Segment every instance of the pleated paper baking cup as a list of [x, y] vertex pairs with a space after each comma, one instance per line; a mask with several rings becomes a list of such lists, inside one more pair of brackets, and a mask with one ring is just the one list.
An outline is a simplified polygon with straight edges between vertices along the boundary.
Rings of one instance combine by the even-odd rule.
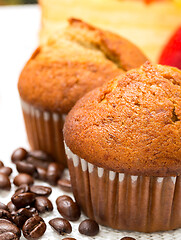
[[36, 149], [45, 151], [52, 155], [57, 161], [67, 166], [67, 163], [64, 149], [63, 138], [63, 132], [62, 132], [64, 121], [66, 116], [65, 114], [61, 114], [54, 112], [44, 111], [37, 108], [23, 101], [21, 101], [22, 108], [28, 140], [32, 149], [36, 151]]
[[100, 224], [116, 229], [123, 230], [127, 230], [143, 232], [149, 232], [164, 231], [174, 229], [181, 227], [181, 177], [160, 177], [138, 176], [110, 171], [96, 166], [75, 155], [65, 144], [65, 150], [67, 155], [74, 196], [76, 200], [86, 215], [90, 218], [95, 220]]

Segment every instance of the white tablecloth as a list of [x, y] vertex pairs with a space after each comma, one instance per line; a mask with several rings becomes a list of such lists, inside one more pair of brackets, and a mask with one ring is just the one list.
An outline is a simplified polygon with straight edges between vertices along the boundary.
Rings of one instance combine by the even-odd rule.
[[[22, 6], [18, 7], [0, 7], [0, 158], [5, 164], [5, 165], [13, 168], [13, 173], [10, 180], [17, 174], [15, 167], [10, 160], [10, 156], [13, 150], [19, 146], [28, 147], [24, 126], [17, 89], [17, 85], [18, 77], [25, 63], [28, 59], [33, 51], [37, 47], [38, 41], [38, 33], [40, 26], [40, 9], [36, 6]], [[112, 240], [118, 240], [125, 236], [130, 236], [134, 237], [138, 240], [144, 240], [148, 239], [157, 240], [164, 239], [166, 240], [181, 239], [181, 229], [164, 233], [147, 234], [139, 233], [129, 233], [118, 231], [103, 227], [101, 227], [99, 235], [95, 237], [87, 237], [79, 234], [78, 229], [79, 221], [72, 223], [73, 230], [72, 233], [66, 236], [75, 237], [78, 240], [92, 239], [101, 240], [107, 239]], [[48, 224], [48, 220], [61, 215], [56, 211], [55, 201], [58, 196], [65, 193], [57, 188], [53, 188], [53, 192], [50, 198], [54, 205], [54, 209], [53, 213], [44, 214], [43, 217], [47, 224], [47, 231], [41, 239], [44, 240], [52, 240], [63, 239], [65, 236], [60, 236], [54, 232]], [[8, 203], [15, 188], [12, 183], [12, 192], [0, 191], [0, 202]], [[84, 219], [86, 217], [82, 216], [80, 220]], [[25, 239], [22, 236], [21, 239]]]

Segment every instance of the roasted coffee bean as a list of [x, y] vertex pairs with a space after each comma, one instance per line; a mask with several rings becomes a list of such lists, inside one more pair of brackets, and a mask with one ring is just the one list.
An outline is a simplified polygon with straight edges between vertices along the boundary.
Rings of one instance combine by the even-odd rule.
[[60, 214], [65, 218], [71, 221], [75, 221], [79, 219], [80, 217], [80, 213], [81, 215], [80, 209], [77, 203], [72, 200], [73, 199], [65, 195], [64, 195], [62, 196], [61, 196], [56, 200], [57, 208]]
[[32, 216], [38, 215], [38, 210], [37, 212], [36, 208], [32, 207], [25, 207], [28, 209]]
[[33, 164], [22, 161], [18, 162], [17, 161], [16, 167], [18, 172], [21, 173], [26, 173], [32, 176], [36, 176], [37, 172], [36, 168]]
[[4, 174], [0, 173], [0, 190], [10, 190], [11, 186], [11, 184], [8, 176]]
[[8, 209], [11, 214], [14, 214], [18, 209], [12, 202], [11, 200], [7, 205]]
[[0, 162], [0, 167], [3, 167], [4, 165], [4, 164], [1, 160]]
[[47, 181], [52, 185], [56, 185], [58, 180], [61, 176], [63, 172], [63, 167], [60, 167], [60, 165], [56, 163], [50, 163], [47, 170]]
[[28, 174], [24, 173], [21, 173], [19, 174], [15, 177], [13, 183], [17, 186], [21, 186], [19, 185], [25, 184], [32, 185], [34, 183], [34, 179]]
[[53, 229], [57, 231], [59, 234], [63, 235], [69, 233], [73, 232], [72, 231], [72, 228], [70, 223], [66, 219], [60, 218], [55, 218], [51, 220], [50, 219], [49, 223]]
[[96, 221], [95, 221], [91, 219], [85, 219], [87, 220], [82, 221], [79, 226], [79, 232], [84, 235], [90, 236], [94, 236], [98, 234], [99, 230], [99, 226]]
[[129, 237], [125, 237], [121, 238], [121, 240], [137, 240], [135, 238]]
[[17, 161], [21, 161], [25, 159], [26, 159], [27, 155], [27, 151], [23, 148], [19, 148], [17, 149], [13, 152], [13, 153], [11, 157], [12, 162], [16, 163]]
[[47, 197], [52, 193], [52, 189], [49, 187], [37, 185], [34, 185], [30, 187], [30, 191], [33, 193], [34, 193], [38, 196], [43, 196]]
[[21, 184], [15, 191], [16, 194], [30, 192], [30, 188], [28, 184]]
[[61, 240], [77, 240], [74, 238], [64, 238]]
[[8, 176], [10, 176], [12, 172], [12, 169], [9, 167], [1, 167], [0, 169], [0, 173], [4, 174]]
[[20, 237], [21, 236], [21, 232], [20, 230], [16, 225], [9, 221], [5, 219], [0, 219], [0, 234], [4, 233], [5, 232], [11, 232], [17, 235], [17, 237]]
[[57, 183], [58, 185], [63, 191], [68, 192], [72, 192], [72, 186], [70, 180], [66, 179], [59, 179]]
[[43, 181], [46, 181], [47, 170], [46, 169], [41, 167], [37, 167], [37, 178]]
[[48, 162], [53, 162], [55, 161], [51, 155], [43, 151], [39, 150], [32, 150], [34, 151], [29, 151], [28, 156], [31, 157], [41, 160]]
[[19, 240], [19, 237], [15, 234], [12, 232], [5, 232], [1, 234], [0, 235], [0, 239], [3, 240]]
[[10, 212], [6, 210], [2, 209], [0, 209], [0, 218], [10, 220], [8, 221], [12, 221], [12, 218]]
[[36, 197], [35, 201], [34, 206], [38, 211], [40, 213], [44, 213], [48, 211], [48, 212], [53, 210], [53, 206], [51, 202], [48, 198], [43, 196], [38, 196], [40, 197]]
[[36, 195], [33, 193], [28, 192], [26, 193], [17, 193], [19, 194], [15, 193], [12, 197], [11, 200], [14, 205], [18, 208], [22, 208], [32, 204], [35, 200]]
[[34, 216], [30, 218], [25, 222], [25, 224], [23, 226], [23, 234], [25, 238], [30, 239], [35, 239], [39, 238], [43, 235], [46, 230], [46, 225], [43, 219], [39, 216]]
[[13, 217], [13, 222], [20, 228], [22, 228], [26, 220], [30, 218], [31, 216], [32, 218], [32, 213], [26, 208], [22, 208], [18, 210]]
[[7, 205], [3, 204], [5, 203], [0, 202], [0, 209], [2, 209], [8, 211], [8, 209]]

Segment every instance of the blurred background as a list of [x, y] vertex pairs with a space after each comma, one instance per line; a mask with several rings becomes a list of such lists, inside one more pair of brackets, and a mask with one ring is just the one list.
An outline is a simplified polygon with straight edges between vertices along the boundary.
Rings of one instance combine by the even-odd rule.
[[24, 4], [30, 4], [37, 3], [37, 0], [0, 0], [0, 5], [9, 5]]

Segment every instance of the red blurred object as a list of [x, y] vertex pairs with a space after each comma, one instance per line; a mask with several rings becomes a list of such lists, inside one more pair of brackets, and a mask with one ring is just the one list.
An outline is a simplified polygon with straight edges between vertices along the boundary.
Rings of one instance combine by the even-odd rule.
[[179, 27], [179, 28], [171, 38], [167, 45], [165, 47], [160, 57], [159, 62], [160, 64], [172, 66], [176, 67], [180, 69], [181, 69], [181, 27]]

